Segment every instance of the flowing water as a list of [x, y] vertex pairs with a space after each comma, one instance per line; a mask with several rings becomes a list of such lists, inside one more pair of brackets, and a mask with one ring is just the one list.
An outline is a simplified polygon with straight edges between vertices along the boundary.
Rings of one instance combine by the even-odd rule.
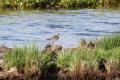
[[58, 33], [60, 33], [60, 39], [53, 44], [60, 44], [64, 47], [76, 47], [80, 41], [81, 38], [84, 38], [88, 40], [92, 40], [98, 38], [99, 38], [102, 36], [112, 34], [119, 30], [120, 30], [120, 10], [118, 9], [86, 9], [68, 10], [64, 9], [54, 10], [30, 10], [16, 10], [4, 9], [0, 9], [0, 45], [4, 45], [10, 47], [14, 47], [15, 45], [19, 46], [23, 46], [25, 44], [30, 44], [34, 42], [36, 42], [38, 46], [43, 47], [48, 43], [50, 42], [46, 40], [46, 39]]

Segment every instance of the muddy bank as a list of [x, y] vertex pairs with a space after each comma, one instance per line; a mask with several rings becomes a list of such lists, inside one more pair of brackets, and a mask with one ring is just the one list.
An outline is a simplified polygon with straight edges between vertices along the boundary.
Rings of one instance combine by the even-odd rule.
[[120, 78], [120, 72], [116, 71], [106, 72], [104, 73], [98, 70], [99, 71], [93, 71], [95, 70], [91, 71], [90, 69], [82, 70], [78, 71], [78, 70], [73, 72], [65, 71], [59, 70], [61, 71], [56, 72], [58, 71], [53, 71], [56, 69], [54, 69], [51, 71], [48, 70], [44, 71], [38, 71], [37, 69], [31, 68], [30, 71], [29, 71], [26, 73], [22, 73], [18, 72], [16, 68], [14, 68], [16, 67], [12, 68], [8, 71], [6, 72], [0, 73], [0, 80], [119, 80]]

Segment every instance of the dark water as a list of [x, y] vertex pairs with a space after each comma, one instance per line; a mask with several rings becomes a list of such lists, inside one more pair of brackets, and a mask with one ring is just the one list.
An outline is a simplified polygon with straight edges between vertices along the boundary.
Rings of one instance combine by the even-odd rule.
[[46, 39], [57, 33], [61, 33], [60, 38], [55, 44], [60, 44], [65, 47], [76, 47], [78, 44], [81, 38], [85, 38], [88, 40], [99, 38], [104, 35], [108, 35], [114, 33], [119, 30], [120, 30], [120, 10], [118, 9], [88, 9], [70, 10], [66, 10], [62, 9], [58, 10], [19, 10], [15, 11], [15, 10], [0, 9], [0, 45], [5, 45], [9, 47], [14, 47], [15, 45], [20, 46], [22, 46], [27, 43], [28, 44], [30, 44], [34, 42], [35, 40], [37, 43], [37, 45], [42, 47], [49, 42]]

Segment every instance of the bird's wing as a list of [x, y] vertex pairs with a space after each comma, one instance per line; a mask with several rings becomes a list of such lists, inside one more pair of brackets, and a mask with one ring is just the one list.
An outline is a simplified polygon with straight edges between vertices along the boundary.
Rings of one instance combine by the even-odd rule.
[[47, 38], [49, 39], [45, 39], [47, 40], [51, 40], [51, 38]]
[[53, 39], [57, 37], [57, 35], [56, 35], [52, 36], [53, 37], [46, 39], [49, 40]]

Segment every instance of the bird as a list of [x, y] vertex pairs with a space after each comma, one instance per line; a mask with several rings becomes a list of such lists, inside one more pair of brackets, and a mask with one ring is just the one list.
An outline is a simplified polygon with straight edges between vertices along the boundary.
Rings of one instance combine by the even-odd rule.
[[49, 40], [52, 42], [52, 46], [53, 44], [53, 42], [57, 41], [59, 38], [60, 33], [56, 34], [58, 35], [51, 36], [53, 37], [46, 39]]

